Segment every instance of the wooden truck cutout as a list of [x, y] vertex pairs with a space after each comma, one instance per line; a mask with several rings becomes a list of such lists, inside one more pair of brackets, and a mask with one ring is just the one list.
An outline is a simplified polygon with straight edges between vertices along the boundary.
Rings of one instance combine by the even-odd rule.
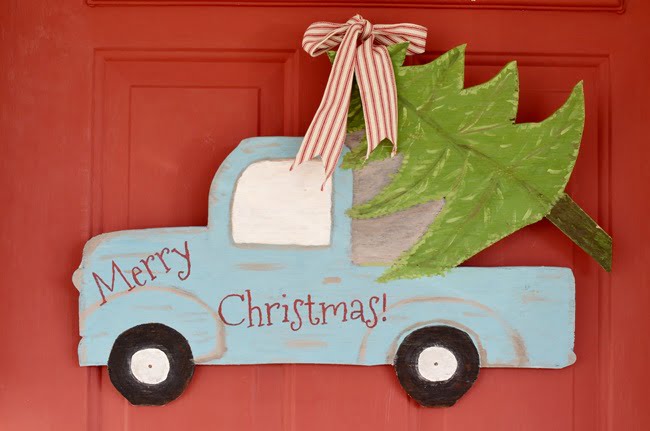
[[570, 269], [550, 267], [455, 268], [444, 276], [376, 283], [384, 267], [354, 264], [351, 258], [352, 221], [345, 212], [353, 203], [353, 171], [339, 169], [321, 193], [322, 165], [316, 160], [289, 171], [301, 138], [262, 138], [246, 139], [228, 156], [214, 177], [209, 196], [208, 226], [120, 231], [99, 235], [86, 243], [82, 262], [72, 279], [79, 292], [80, 342], [78, 351], [80, 366], [107, 366], [112, 383], [134, 405], [162, 405], [178, 397], [186, 387], [196, 365], [299, 363], [362, 365], [394, 365], [400, 383], [413, 399], [425, 406], [448, 406], [453, 404], [473, 385], [480, 367], [561, 368], [574, 363], [574, 278]]

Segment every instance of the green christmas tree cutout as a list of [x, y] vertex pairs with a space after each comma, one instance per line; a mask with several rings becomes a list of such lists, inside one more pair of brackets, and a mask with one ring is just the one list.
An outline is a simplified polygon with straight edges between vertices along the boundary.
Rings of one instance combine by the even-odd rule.
[[[485, 248], [521, 228], [547, 217], [607, 270], [611, 269], [611, 238], [563, 192], [577, 158], [584, 124], [584, 100], [582, 82], [577, 85], [564, 105], [547, 119], [539, 123], [516, 124], [519, 88], [516, 62], [509, 63], [490, 82], [464, 89], [464, 46], [455, 48], [428, 64], [417, 66], [403, 66], [407, 43], [388, 48], [395, 67], [399, 114], [399, 151], [403, 156], [402, 165], [389, 184], [371, 200], [350, 209], [348, 215], [360, 219], [383, 217], [434, 200], [445, 199], [445, 206], [419, 241], [388, 268], [379, 281], [443, 274]], [[366, 139], [346, 156], [343, 163], [344, 168], [360, 169], [368, 162], [389, 157], [392, 146], [385, 141], [366, 159]], [[357, 86], [353, 90], [348, 118], [348, 131], [363, 129], [363, 113]]]

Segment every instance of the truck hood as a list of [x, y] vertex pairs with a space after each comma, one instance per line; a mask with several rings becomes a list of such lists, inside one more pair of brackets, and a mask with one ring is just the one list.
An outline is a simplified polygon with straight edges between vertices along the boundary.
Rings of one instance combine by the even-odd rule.
[[110, 261], [115, 258], [131, 255], [147, 255], [152, 251], [166, 245], [167, 239], [182, 237], [186, 239], [190, 239], [207, 232], [207, 227], [181, 227], [177, 228], [163, 228], [119, 231], [101, 234], [90, 239], [84, 246], [82, 261], [73, 274], [72, 280], [75, 287], [80, 291], [83, 271], [91, 259], [98, 259]]

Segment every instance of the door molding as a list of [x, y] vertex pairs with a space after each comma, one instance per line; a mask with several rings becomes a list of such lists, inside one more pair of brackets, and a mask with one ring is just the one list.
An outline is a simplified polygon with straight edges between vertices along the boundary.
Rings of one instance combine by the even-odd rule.
[[86, 4], [90, 6], [250, 6], [273, 7], [327, 7], [350, 8], [372, 7], [391, 8], [460, 9], [476, 10], [497, 9], [503, 10], [532, 11], [536, 10], [545, 11], [607, 12], [624, 13], [626, 0], [591, 0], [587, 1], [573, 0], [519, 0], [515, 1], [499, 0], [481, 0], [477, 1], [459, 0], [409, 0], [397, 2], [390, 0], [357, 0], [349, 3], [343, 0], [329, 0], [325, 1], [313, 0], [242, 0], [238, 1], [226, 0], [86, 0]]

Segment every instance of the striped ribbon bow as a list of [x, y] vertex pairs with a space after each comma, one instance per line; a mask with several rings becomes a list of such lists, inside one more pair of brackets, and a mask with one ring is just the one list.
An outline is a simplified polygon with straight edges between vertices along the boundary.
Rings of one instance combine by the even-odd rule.
[[407, 23], [374, 25], [357, 14], [345, 23], [316, 22], [310, 25], [303, 37], [303, 49], [312, 56], [317, 56], [339, 46], [321, 103], [308, 129], [293, 165], [298, 165], [320, 155], [325, 167], [325, 182], [331, 177], [341, 153], [345, 137], [353, 74], [356, 75], [362, 102], [368, 144], [367, 157], [385, 137], [392, 142], [394, 155], [397, 148], [397, 96], [394, 72], [387, 46], [409, 41], [407, 55], [424, 52], [427, 29], [421, 26]]

